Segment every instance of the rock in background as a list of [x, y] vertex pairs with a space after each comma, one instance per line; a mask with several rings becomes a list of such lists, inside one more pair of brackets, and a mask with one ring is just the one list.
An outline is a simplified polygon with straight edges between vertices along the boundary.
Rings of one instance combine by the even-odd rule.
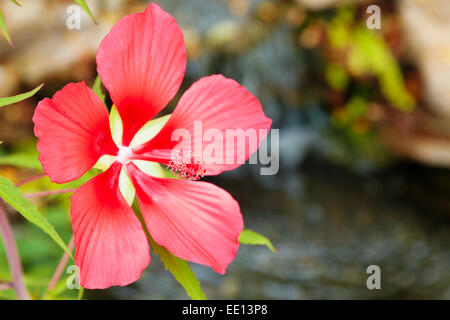
[[329, 8], [338, 5], [340, 5], [348, 3], [363, 3], [369, 1], [367, 0], [297, 0], [297, 2], [305, 6], [309, 9], [314, 10], [321, 10]]
[[31, 88], [42, 82], [57, 78], [75, 81], [90, 80], [93, 76], [92, 67], [95, 63], [95, 55], [100, 41], [116, 21], [125, 14], [143, 8], [144, 3], [137, 8], [136, 2], [124, 0], [103, 1], [99, 0], [91, 0], [87, 2], [98, 22], [98, 26], [94, 24], [87, 14], [81, 10], [81, 20], [80, 29], [69, 29], [66, 24], [71, 13], [69, 8], [77, 4], [71, 0], [64, 1], [48, 0], [22, 0], [19, 7], [10, 1], [2, 1], [0, 8], [3, 12], [9, 32], [15, 47], [11, 48], [7, 42], [1, 36], [0, 47], [0, 96], [6, 96], [16, 93], [20, 85]]
[[411, 51], [412, 56], [420, 69], [424, 81], [425, 92], [427, 103], [432, 110], [437, 114], [450, 119], [450, 2], [446, 0], [402, 0], [399, 4], [399, 9], [403, 22], [405, 39]]

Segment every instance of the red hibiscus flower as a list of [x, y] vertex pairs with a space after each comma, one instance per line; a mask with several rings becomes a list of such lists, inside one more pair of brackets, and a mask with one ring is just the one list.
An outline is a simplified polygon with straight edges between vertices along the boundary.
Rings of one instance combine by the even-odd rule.
[[[80, 284], [86, 288], [106, 288], [113, 285], [126, 285], [137, 280], [150, 262], [150, 249], [143, 227], [130, 206], [135, 194], [126, 201], [127, 190], [134, 190], [148, 231], [154, 241], [182, 259], [209, 266], [223, 275], [228, 265], [234, 258], [239, 246], [238, 238], [243, 228], [243, 218], [238, 204], [230, 194], [210, 183], [183, 179], [166, 178], [161, 172], [160, 163], [180, 172], [182, 177], [197, 177], [204, 174], [213, 175], [238, 167], [257, 149], [264, 136], [259, 136], [256, 144], [251, 144], [245, 139], [235, 144], [234, 149], [245, 148], [245, 159], [222, 163], [196, 162], [195, 154], [187, 159], [173, 159], [172, 152], [178, 142], [170, 138], [176, 129], [182, 128], [191, 134], [193, 150], [199, 149], [199, 139], [194, 131], [194, 121], [201, 121], [204, 129], [211, 128], [224, 133], [229, 129], [264, 129], [267, 133], [272, 121], [265, 116], [258, 100], [243, 87], [233, 80], [217, 75], [202, 78], [185, 91], [172, 115], [152, 120], [172, 99], [181, 85], [186, 65], [185, 45], [182, 32], [174, 19], [155, 4], [150, 4], [144, 12], [125, 16], [114, 26], [101, 43], [97, 55], [97, 70], [102, 82], [109, 92], [122, 122], [121, 136], [115, 137], [111, 132], [107, 109], [97, 95], [82, 82], [68, 84], [51, 99], [46, 98], [39, 102], [34, 114], [35, 134], [38, 138], [39, 160], [52, 182], [63, 183], [77, 179], [98, 163], [99, 159], [110, 159], [105, 171], [78, 188], [71, 198], [71, 212], [76, 250], [75, 260], [80, 269]], [[121, 181], [129, 182], [128, 188], [121, 188]]]

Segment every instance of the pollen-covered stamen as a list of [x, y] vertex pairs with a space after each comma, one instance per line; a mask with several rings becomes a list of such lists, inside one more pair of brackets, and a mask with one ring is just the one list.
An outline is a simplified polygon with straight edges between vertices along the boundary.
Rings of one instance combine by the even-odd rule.
[[172, 158], [169, 162], [168, 167], [171, 172], [176, 175], [182, 178], [189, 180], [198, 180], [206, 174], [206, 170], [203, 166], [203, 161], [197, 157], [192, 152], [182, 152], [172, 152]]
[[117, 154], [116, 160], [124, 165], [126, 165], [132, 160], [133, 152], [131, 148], [129, 147], [120, 146], [119, 149], [118, 156]]

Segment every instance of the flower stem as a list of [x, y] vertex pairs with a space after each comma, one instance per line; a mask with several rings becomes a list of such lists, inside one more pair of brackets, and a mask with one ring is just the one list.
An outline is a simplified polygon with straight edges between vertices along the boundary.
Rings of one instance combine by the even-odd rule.
[[48, 176], [44, 173], [34, 176], [28, 178], [23, 180], [16, 184], [16, 187], [18, 187], [35, 180], [37, 180], [46, 176]]
[[13, 231], [8, 219], [6, 212], [3, 207], [0, 201], [0, 229], [3, 240], [10, 269], [12, 276], [13, 281], [12, 282], [17, 295], [18, 299], [23, 300], [30, 300], [30, 297], [26, 288], [24, 281], [23, 275], [23, 271], [17, 248], [14, 237]]
[[0, 282], [0, 291], [5, 290], [11, 289], [13, 288], [13, 284], [11, 282], [1, 281]]
[[[47, 292], [52, 290], [55, 287], [59, 280], [69, 259], [69, 255], [65, 252], [61, 258], [59, 263], [49, 283], [47, 288]], [[74, 237], [72, 236], [69, 242], [67, 247], [71, 253], [74, 248]]]
[[23, 194], [25, 198], [39, 197], [47, 196], [56, 194], [69, 193], [75, 192], [77, 190], [74, 188], [70, 189], [61, 189], [45, 191], [40, 192], [30, 193]]

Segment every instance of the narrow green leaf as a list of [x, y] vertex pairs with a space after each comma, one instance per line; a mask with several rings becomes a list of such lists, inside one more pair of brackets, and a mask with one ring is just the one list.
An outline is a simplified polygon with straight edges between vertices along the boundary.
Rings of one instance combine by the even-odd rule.
[[99, 76], [97, 76], [95, 80], [92, 88], [94, 92], [98, 95], [103, 102], [104, 104], [105, 102], [105, 94], [103, 93], [101, 85], [102, 85], [101, 80]]
[[165, 266], [166, 270], [168, 269], [173, 275], [178, 282], [183, 286], [189, 296], [194, 300], [206, 300], [206, 297], [201, 288], [199, 282], [189, 266], [188, 262], [175, 256], [163, 247], [158, 245], [154, 240], [149, 237], [149, 241], [153, 251], [159, 255]]
[[260, 234], [257, 233], [249, 229], [244, 229], [246, 230], [243, 230], [239, 238], [239, 242], [243, 244], [252, 245], [265, 245], [273, 252], [277, 252], [277, 251], [269, 239]]
[[95, 24], [97, 24], [97, 23], [94, 16], [88, 6], [84, 0], [75, 0], [76, 3], [81, 6], [83, 10], [87, 13]]
[[[9, 97], [0, 98], [0, 107], [13, 104], [24, 100], [29, 98], [32, 96], [41, 89], [44, 84], [42, 84], [40, 85], [34, 89], [28, 92], [20, 94], [15, 96]], [[1, 21], [0, 22], [0, 27], [1, 25]], [[1, 20], [1, 16], [0, 19]]]
[[0, 12], [0, 29], [2, 33], [5, 37], [9, 44], [13, 47], [15, 47], [14, 46], [11, 39], [7, 29], [6, 25], [2, 11], [1, 9]]
[[21, 4], [19, 3], [15, 0], [11, 0], [13, 3], [20, 7], [21, 7]]
[[77, 299], [78, 300], [82, 300], [84, 292], [84, 288], [82, 287], [81, 286], [78, 292]]
[[23, 195], [20, 189], [16, 187], [8, 180], [0, 176], [0, 197], [6, 202], [16, 209], [20, 213], [29, 221], [37, 226], [45, 232], [73, 259], [71, 252], [68, 249], [65, 243], [58, 234], [54, 228], [43, 215], [41, 215], [34, 205], [29, 202]]

